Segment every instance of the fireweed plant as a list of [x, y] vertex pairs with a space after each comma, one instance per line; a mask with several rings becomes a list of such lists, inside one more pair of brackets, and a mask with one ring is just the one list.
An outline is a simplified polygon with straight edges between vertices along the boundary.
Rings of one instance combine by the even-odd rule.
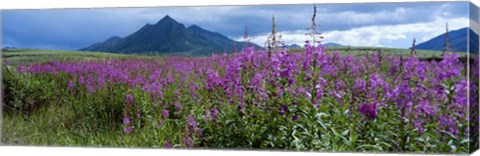
[[[423, 61], [413, 57], [403, 57], [373, 53], [362, 56], [341, 55], [337, 52], [326, 54], [322, 45], [312, 46], [307, 42], [303, 53], [287, 53], [285, 49], [272, 53], [271, 58], [266, 51], [249, 48], [236, 55], [214, 55], [200, 58], [172, 57], [157, 59], [136, 58], [78, 62], [73, 61], [63, 62], [56, 61], [19, 66], [15, 68], [4, 65], [5, 121], [18, 114], [25, 121], [49, 120], [48, 125], [31, 125], [45, 128], [35, 128], [35, 135], [43, 135], [45, 139], [40, 136], [19, 136], [4, 132], [4, 143], [63, 145], [186, 148], [240, 148], [330, 151], [424, 152], [467, 153], [472, 142], [468, 135], [478, 127], [469, 126], [469, 103], [478, 103], [478, 81], [467, 81], [466, 64], [459, 61], [459, 55], [445, 55], [442, 61]], [[471, 79], [478, 75], [478, 57], [470, 66], [472, 70]], [[35, 111], [48, 111], [51, 118], [34, 118]]]

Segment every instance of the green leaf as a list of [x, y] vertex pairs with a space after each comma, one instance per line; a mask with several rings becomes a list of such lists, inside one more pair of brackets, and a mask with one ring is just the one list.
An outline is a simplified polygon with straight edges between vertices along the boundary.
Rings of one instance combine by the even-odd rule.
[[468, 138], [463, 140], [462, 139], [461, 144], [463, 144], [468, 143], [472, 141]]

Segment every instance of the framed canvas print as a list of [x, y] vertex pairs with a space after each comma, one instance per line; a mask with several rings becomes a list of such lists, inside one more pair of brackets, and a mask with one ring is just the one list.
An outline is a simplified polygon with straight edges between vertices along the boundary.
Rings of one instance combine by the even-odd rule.
[[2, 98], [1, 143], [5, 145], [24, 146], [97, 147], [167, 149], [188, 149], [340, 152], [363, 153], [470, 154], [478, 149], [479, 57], [480, 14], [478, 6], [468, 1], [343, 3], [319, 3], [191, 6], [163, 6], [159, 7], [30, 9], [1, 10]]

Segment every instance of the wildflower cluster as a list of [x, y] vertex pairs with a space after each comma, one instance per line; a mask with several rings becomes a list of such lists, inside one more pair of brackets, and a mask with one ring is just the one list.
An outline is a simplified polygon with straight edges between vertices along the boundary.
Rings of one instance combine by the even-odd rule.
[[[217, 55], [201, 58], [171, 57], [159, 59], [114, 59], [99, 61], [73, 62], [53, 62], [19, 66], [17, 71], [34, 75], [57, 74], [66, 74], [68, 78], [58, 83], [64, 83], [66, 88], [84, 93], [88, 97], [94, 97], [99, 94], [111, 94], [119, 87], [125, 88], [122, 93], [125, 98], [121, 101], [123, 108], [123, 133], [130, 135], [142, 132], [142, 129], [159, 129], [178, 134], [165, 137], [161, 142], [167, 148], [180, 146], [187, 147], [254, 147], [269, 148], [318, 149], [328, 150], [329, 144], [338, 144], [349, 150], [373, 150], [364, 145], [371, 145], [380, 150], [419, 150], [412, 148], [419, 146], [421, 150], [435, 149], [446, 140], [451, 140], [457, 148], [453, 149], [449, 145], [439, 151], [454, 151], [463, 146], [462, 140], [467, 139], [470, 131], [468, 126], [470, 106], [468, 92], [478, 93], [478, 88], [471, 82], [467, 81], [466, 65], [459, 61], [458, 55], [445, 55], [442, 61], [424, 61], [412, 56], [405, 58], [397, 56], [372, 53], [364, 56], [342, 56], [338, 52], [326, 53], [322, 45], [312, 46], [307, 42], [304, 53], [289, 53], [285, 50], [276, 51], [270, 58], [266, 51], [248, 48], [238, 55]], [[470, 77], [478, 76], [478, 69], [473, 69]], [[477, 58], [471, 67], [478, 68]], [[404, 139], [413, 136], [421, 139]]]

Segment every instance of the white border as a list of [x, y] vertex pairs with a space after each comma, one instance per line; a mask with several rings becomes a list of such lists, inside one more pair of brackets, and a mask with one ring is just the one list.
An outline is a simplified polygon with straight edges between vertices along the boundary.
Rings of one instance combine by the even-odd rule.
[[[151, 0], [0, 0], [0, 10], [23, 9], [50, 9], [73, 8], [83, 8], [140, 7], [173, 6], [202, 6], [225, 5], [248, 5], [271, 4], [297, 4], [302, 3], [306, 4], [317, 3], [344, 3], [399, 2], [433, 2], [428, 0], [344, 0], [340, 1], [336, 0], [255, 0], [229, 1], [207, 0], [197, 0], [163, 0], [159, 1]], [[278, 156], [303, 155], [373, 155], [373, 153], [330, 153], [308, 152], [292, 152], [241, 150], [187, 150], [145, 149], [111, 148], [85, 148], [63, 147], [45, 147], [23, 146], [0, 146], [1, 155], [46, 155], [50, 156], [63, 155], [77, 155], [81, 156], [90, 155], [100, 155], [98, 156], [113, 155], [117, 156], [124, 155], [132, 156], [167, 155], [171, 156], [182, 155], [223, 155], [227, 154], [230, 156], [263, 155]], [[407, 155], [405, 154], [374, 154], [377, 155]], [[475, 0], [476, 1], [470, 1], [480, 7], [480, 2]], [[453, 1], [451, 0], [434, 0], [437, 1]], [[458, 1], [466, 1], [464, 0], [455, 0]]]
[[[397, 0], [325, 0], [257, 0], [228, 1], [208, 0], [162, 0], [160, 1], [150, 0], [80, 0], [0, 0], [0, 9], [43, 9], [66, 8], [88, 8], [111, 7], [144, 7], [167, 6], [201, 6], [224, 5], [248, 5], [271, 4], [297, 4], [302, 3], [306, 4], [317, 3], [358, 3], [385, 2], [420, 2], [463, 1], [468, 1], [466, 0]], [[478, 7], [479, 2], [474, 2]]]
[[[118, 148], [102, 148], [80, 147], [48, 147], [18, 146], [0, 146], [1, 154], [12, 155], [42, 155], [55, 156], [59, 155], [78, 156], [107, 156], [111, 155], [118, 156], [151, 156], [166, 155], [170, 156], [185, 155], [207, 155], [211, 156], [217, 155], [240, 156], [250, 156], [254, 155], [263, 156], [313, 156], [323, 155], [332, 156], [357, 155], [358, 156], [371, 155], [382, 156], [421, 155], [423, 154], [399, 154], [391, 153], [393, 154], [379, 153], [343, 153], [311, 152], [281, 151], [270, 151], [262, 150], [264, 151], [252, 150], [223, 150], [201, 149], [140, 149]], [[434, 156], [433, 154], [427, 154]]]

